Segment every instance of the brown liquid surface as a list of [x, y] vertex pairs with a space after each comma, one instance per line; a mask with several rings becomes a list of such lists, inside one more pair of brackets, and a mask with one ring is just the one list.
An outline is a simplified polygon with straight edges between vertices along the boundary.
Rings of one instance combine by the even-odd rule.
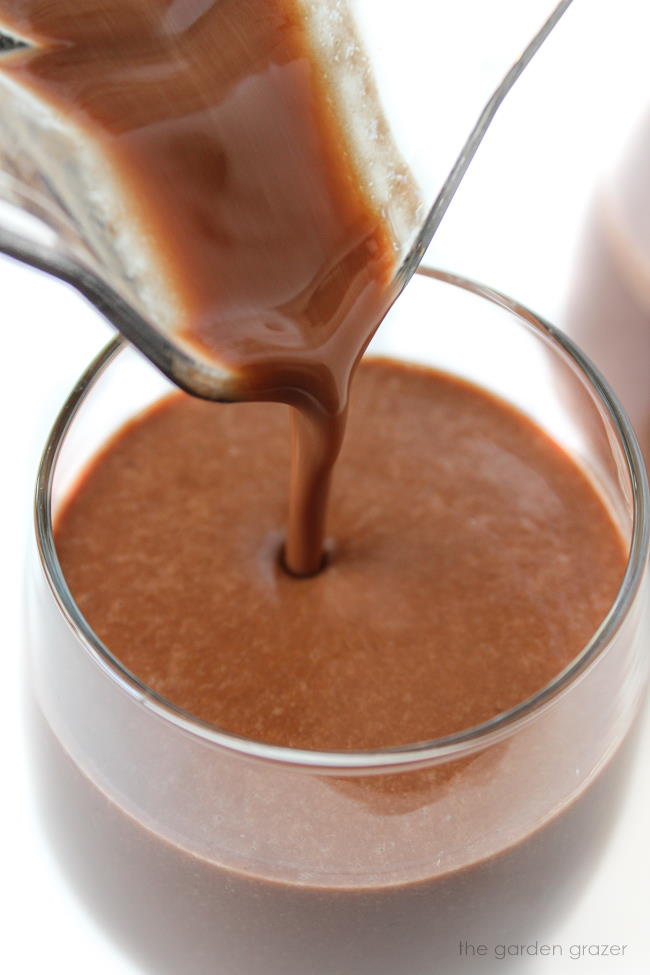
[[[18, 32], [35, 46], [2, 57], [0, 76], [32, 95], [81, 133], [82, 140], [100, 153], [119, 189], [120, 222], [133, 222], [154, 258], [157, 274], [180, 309], [176, 332], [233, 371], [228, 394], [238, 400], [273, 400], [291, 404], [299, 409], [294, 428], [293, 472], [286, 559], [293, 572], [306, 575], [320, 567], [330, 473], [344, 434], [348, 388], [354, 365], [389, 304], [397, 254], [392, 230], [365, 188], [358, 157], [339, 114], [369, 111], [367, 105], [348, 106], [336, 85], [337, 65], [325, 63], [306, 7], [297, 0], [245, 0], [176, 4], [166, 0], [85, 2], [80, 12], [77, 0], [4, 2], [0, 4], [0, 25]], [[344, 8], [336, 12], [346, 71], [361, 78], [367, 66]], [[414, 214], [414, 188], [397, 153], [391, 151], [391, 187], [401, 187], [402, 207]], [[377, 102], [378, 154], [391, 140]], [[366, 81], [363, 102], [374, 102], [372, 81]], [[112, 192], [96, 175], [98, 195]]]
[[58, 519], [55, 538], [64, 575], [83, 614], [115, 656], [156, 691], [191, 713], [244, 736], [275, 743], [321, 749], [373, 748], [431, 739], [477, 724], [519, 703], [550, 681], [581, 650], [610, 607], [623, 573], [625, 557], [621, 540], [595, 491], [573, 463], [534, 426], [502, 402], [461, 381], [427, 370], [378, 360], [361, 366], [354, 389], [350, 426], [333, 491], [331, 564], [319, 576], [298, 581], [277, 564], [285, 516], [286, 412], [261, 405], [214, 406], [176, 394], [134, 422], [99, 456]]

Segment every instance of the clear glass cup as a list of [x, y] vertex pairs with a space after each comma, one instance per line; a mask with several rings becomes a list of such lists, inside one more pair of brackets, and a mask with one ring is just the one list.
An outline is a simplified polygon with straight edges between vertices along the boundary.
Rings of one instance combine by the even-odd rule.
[[585, 228], [566, 314], [566, 329], [595, 361], [619, 396], [634, 425], [646, 459], [646, 464], [650, 464], [650, 384], [647, 379], [650, 353], [650, 109], [638, 124], [613, 171], [603, 183], [592, 202]]
[[[595, 867], [622, 794], [648, 669], [647, 634], [644, 623], [647, 590], [648, 492], [644, 466], [630, 425], [606, 384], [569, 340], [521, 306], [481, 286], [440, 272], [416, 275], [367, 352], [439, 367], [478, 383], [518, 406], [581, 464], [607, 503], [629, 549], [626, 573], [609, 614], [576, 659], [537, 695], [482, 725], [424, 744], [366, 752], [309, 752], [251, 742], [194, 719], [136, 680], [95, 636], [70, 594], [57, 561], [51, 519], [95, 452], [122, 423], [172, 388], [138, 353], [114, 340], [89, 367], [58, 416], [43, 456], [36, 496], [36, 548], [31, 571], [30, 630], [31, 739], [42, 819], [68, 876], [111, 933], [149, 972], [244, 975], [377, 975], [449, 973], [466, 968], [461, 943], [522, 942], [545, 935], [576, 897]], [[503, 963], [483, 957], [481, 971]]]

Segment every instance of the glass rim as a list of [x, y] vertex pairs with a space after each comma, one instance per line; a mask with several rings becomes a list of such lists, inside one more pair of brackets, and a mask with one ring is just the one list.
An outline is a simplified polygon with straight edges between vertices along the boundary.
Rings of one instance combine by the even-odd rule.
[[211, 744], [250, 758], [326, 772], [400, 769], [452, 759], [493, 744], [510, 735], [548, 708], [607, 648], [622, 625], [640, 587], [647, 559], [649, 495], [645, 464], [632, 426], [617, 398], [600, 372], [566, 335], [520, 303], [487, 286], [455, 274], [433, 268], [420, 268], [417, 274], [446, 283], [502, 307], [533, 328], [546, 343], [561, 350], [591, 389], [612, 425], [624, 456], [632, 490], [633, 514], [631, 539], [625, 571], [618, 591], [605, 617], [586, 645], [566, 667], [534, 695], [488, 720], [455, 733], [427, 741], [372, 750], [326, 751], [294, 748], [248, 739], [197, 718], [147, 686], [121, 663], [96, 635], [80, 611], [68, 587], [56, 553], [52, 520], [52, 483], [60, 450], [71, 424], [96, 381], [129, 344], [120, 335], [112, 339], [89, 364], [61, 408], [48, 437], [38, 469], [35, 496], [35, 525], [38, 554], [49, 588], [70, 630], [90, 656], [128, 695], [167, 722]]

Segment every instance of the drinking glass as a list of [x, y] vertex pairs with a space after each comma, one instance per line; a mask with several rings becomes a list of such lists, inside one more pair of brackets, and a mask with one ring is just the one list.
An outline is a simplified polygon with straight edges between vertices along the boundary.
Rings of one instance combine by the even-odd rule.
[[[647, 593], [648, 490], [644, 466], [630, 425], [604, 380], [567, 338], [516, 302], [470, 281], [434, 270], [414, 277], [366, 353], [441, 368], [485, 388], [522, 410], [582, 467], [609, 508], [627, 548], [627, 567], [608, 615], [575, 659], [541, 691], [491, 720], [436, 741], [363, 752], [318, 752], [275, 746], [233, 735], [184, 713], [129, 673], [93, 632], [72, 596], [58, 561], [51, 523], [93, 456], [120, 426], [174, 388], [152, 365], [120, 340], [112, 341], [83, 374], [54, 424], [37, 477], [35, 546], [31, 565], [29, 603], [30, 734], [41, 818], [67, 877], [112, 935], [149, 972], [195, 975], [304, 975], [306, 968], [314, 975], [417, 975], [464, 970], [463, 943], [523, 942], [546, 935], [585, 885], [598, 862], [624, 787], [649, 666], [644, 619]], [[482, 972], [501, 963], [482, 958]]]
[[650, 464], [650, 385], [648, 381], [648, 364], [650, 360], [650, 163], [650, 109], [635, 128], [617, 164], [599, 189], [592, 202], [585, 228], [566, 315], [566, 329], [594, 360], [617, 392], [633, 423], [645, 455], [646, 464]]

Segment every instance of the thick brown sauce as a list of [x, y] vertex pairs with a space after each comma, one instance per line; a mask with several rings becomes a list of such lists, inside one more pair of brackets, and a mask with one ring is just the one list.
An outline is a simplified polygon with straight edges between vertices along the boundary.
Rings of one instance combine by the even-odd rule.
[[57, 520], [56, 544], [64, 575], [83, 614], [111, 651], [146, 684], [191, 713], [246, 737], [292, 746], [322, 749], [372, 748], [431, 739], [474, 725], [520, 702], [544, 686], [581, 650], [610, 607], [623, 573], [625, 558], [621, 539], [593, 488], [566, 455], [523, 416], [481, 390], [442, 374], [378, 360], [361, 366], [355, 383], [349, 429], [335, 480], [331, 520], [332, 547], [326, 572], [297, 582], [279, 568], [278, 554], [285, 518], [286, 411], [258, 405], [216, 406], [175, 394], [129, 425], [98, 457]]
[[[337, 68], [319, 63], [308, 14], [297, 0], [225, 0], [176, 4], [168, 0], [97, 0], [79, 5], [78, 0], [1, 0], [0, 22], [36, 45], [2, 57], [0, 75], [32, 94], [82, 133], [82, 139], [101, 153], [121, 191], [121, 222], [132, 220], [142, 231], [171, 299], [180, 304], [183, 336], [233, 371], [232, 399], [281, 401], [297, 407], [286, 557], [288, 566], [300, 575], [320, 568], [330, 474], [344, 434], [349, 382], [356, 361], [389, 304], [397, 254], [390, 229], [370, 199], [334, 105], [331, 77]], [[412, 194], [412, 184], [405, 180], [403, 196]], [[365, 106], [345, 106], [348, 112], [367, 110]]]

